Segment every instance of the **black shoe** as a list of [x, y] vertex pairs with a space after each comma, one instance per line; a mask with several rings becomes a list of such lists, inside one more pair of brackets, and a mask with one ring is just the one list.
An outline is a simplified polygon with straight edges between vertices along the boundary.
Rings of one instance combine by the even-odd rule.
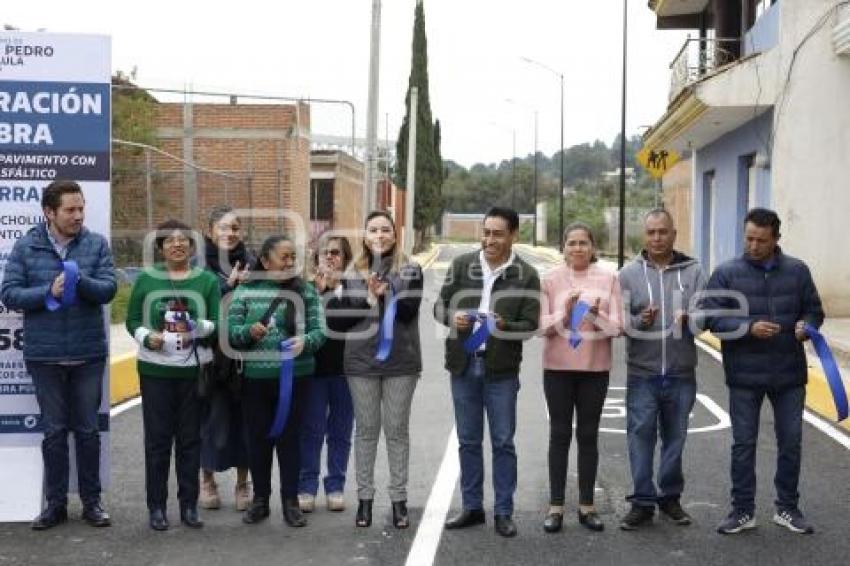
[[483, 510], [479, 509], [474, 509], [472, 510], [464, 510], [459, 514], [454, 517], [447, 520], [444, 524], [444, 528], [448, 530], [464, 528], [485, 523], [485, 514]]
[[558, 532], [562, 529], [563, 521], [563, 513], [559, 512], [550, 512], [544, 520], [543, 527], [544, 531], [548, 533], [554, 533]]
[[578, 519], [580, 524], [593, 531], [600, 532], [604, 530], [604, 524], [596, 512], [592, 511], [585, 513], [580, 510], [578, 512]]
[[282, 503], [284, 521], [291, 527], [303, 527], [307, 525], [307, 521], [302, 512], [297, 497], [285, 498]]
[[372, 520], [372, 509], [373, 499], [359, 499], [359, 500], [355, 523], [357, 527], [367, 527], [371, 526]]
[[66, 507], [62, 506], [48, 506], [31, 524], [31, 529], [40, 531], [49, 529], [67, 521], [68, 516]]
[[109, 515], [103, 508], [100, 502], [84, 506], [81, 518], [90, 525], [94, 527], [106, 527], [111, 525], [111, 520]]
[[678, 500], [667, 500], [659, 503], [659, 508], [660, 512], [677, 525], [690, 525], [692, 521], [691, 517], [685, 512]]
[[189, 504], [181, 507], [180, 517], [181, 521], [185, 526], [196, 529], [202, 528], [204, 525], [198, 514], [197, 505]]
[[169, 529], [169, 524], [166, 513], [165, 508], [155, 508], [150, 510], [149, 520], [149, 524], [152, 529], [158, 531], [165, 531]]
[[624, 530], [635, 530], [644, 524], [651, 523], [654, 515], [654, 509], [650, 507], [641, 506], [633, 504], [630, 511], [620, 522], [620, 528]]
[[268, 498], [254, 497], [253, 501], [243, 515], [242, 521], [247, 524], [255, 524], [269, 517], [270, 513]]
[[393, 524], [396, 529], [407, 529], [410, 525], [408, 510], [406, 505], [406, 501], [399, 501], [397, 502], [392, 502], [392, 506]]
[[498, 534], [504, 537], [513, 537], [517, 535], [517, 528], [509, 515], [495, 515], [495, 529]]

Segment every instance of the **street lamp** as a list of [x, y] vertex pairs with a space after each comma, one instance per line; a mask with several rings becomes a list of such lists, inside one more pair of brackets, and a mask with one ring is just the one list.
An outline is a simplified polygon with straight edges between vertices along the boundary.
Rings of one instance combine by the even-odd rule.
[[495, 122], [490, 121], [488, 124], [505, 132], [510, 131], [512, 138], [512, 158], [511, 162], [512, 166], [512, 181], [511, 204], [511, 208], [515, 209], [515, 204], [517, 187], [516, 172], [516, 131], [515, 127], [507, 128]]
[[521, 60], [532, 65], [535, 65], [553, 74], [559, 78], [560, 84], [560, 169], [559, 204], [559, 229], [558, 236], [559, 242], [562, 237], [564, 226], [564, 190], [565, 178], [564, 161], [565, 157], [564, 138], [564, 74], [536, 60], [526, 57], [521, 57]]
[[531, 108], [512, 99], [506, 99], [506, 102], [522, 107], [533, 112], [534, 118], [534, 147], [533, 190], [533, 219], [532, 242], [533, 246], [537, 247], [537, 212], [538, 190], [538, 112], [536, 108]]

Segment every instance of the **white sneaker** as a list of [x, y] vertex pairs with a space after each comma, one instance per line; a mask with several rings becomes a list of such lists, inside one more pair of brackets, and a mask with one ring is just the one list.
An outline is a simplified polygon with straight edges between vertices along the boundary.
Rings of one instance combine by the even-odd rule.
[[327, 507], [329, 511], [337, 512], [341, 512], [345, 510], [346, 505], [345, 504], [344, 494], [341, 492], [333, 492], [326, 495], [327, 503]]
[[298, 494], [298, 499], [300, 510], [304, 513], [310, 513], [314, 511], [315, 507], [315, 496], [311, 494], [303, 493]]
[[799, 510], [787, 510], [777, 511], [773, 517], [773, 522], [788, 529], [794, 533], [803, 534], [812, 534], [814, 529], [805, 519]]

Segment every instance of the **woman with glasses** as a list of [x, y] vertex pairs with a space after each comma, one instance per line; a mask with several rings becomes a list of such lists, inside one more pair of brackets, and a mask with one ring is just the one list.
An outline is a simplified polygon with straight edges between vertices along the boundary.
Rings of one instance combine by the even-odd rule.
[[322, 308], [314, 287], [304, 282], [296, 270], [297, 256], [294, 242], [287, 237], [278, 235], [267, 238], [260, 249], [258, 262], [248, 282], [236, 288], [228, 313], [228, 333], [231, 344], [244, 355], [243, 409], [248, 435], [250, 468], [254, 486], [253, 501], [243, 515], [243, 522], [253, 524], [263, 520], [270, 515], [271, 478], [274, 453], [278, 459], [283, 516], [286, 523], [293, 527], [303, 527], [307, 523], [300, 510], [297, 497], [300, 466], [300, 426], [308, 382], [315, 369], [314, 354], [325, 341]]
[[419, 333], [419, 310], [422, 296], [423, 280], [421, 268], [404, 256], [397, 241], [396, 227], [390, 215], [383, 211], [373, 211], [367, 217], [360, 254], [355, 261], [348, 292], [344, 297], [344, 305], [361, 313], [349, 331], [345, 348], [345, 370], [352, 396], [356, 423], [355, 448], [359, 505], [356, 516], [356, 527], [371, 526], [374, 494], [374, 467], [381, 428], [385, 435], [390, 472], [389, 495], [392, 506], [393, 525], [400, 529], [408, 528], [407, 489], [409, 454], [409, 420], [413, 394], [422, 369]]
[[218, 319], [220, 292], [218, 282], [210, 272], [191, 266], [190, 261], [195, 250], [192, 229], [177, 220], [168, 220], [157, 227], [156, 247], [165, 260], [142, 272], [133, 285], [128, 305], [126, 328], [139, 344], [137, 368], [141, 387], [145, 456], [145, 479], [150, 528], [161, 532], [169, 528], [166, 510], [171, 453], [174, 446], [181, 523], [197, 529], [204, 526], [197, 513], [201, 444], [200, 436], [201, 404], [198, 394], [199, 365], [211, 363], [213, 355], [210, 346]]
[[347, 239], [339, 235], [321, 238], [314, 260], [315, 270], [313, 283], [323, 302], [328, 334], [326, 342], [315, 354], [316, 366], [314, 378], [308, 383], [301, 433], [301, 446], [302, 454], [298, 501], [303, 512], [312, 512], [315, 507], [315, 499], [318, 491], [322, 449], [326, 442], [327, 470], [323, 484], [327, 507], [331, 511], [341, 512], [345, 510], [344, 488], [351, 445], [351, 437], [354, 419], [351, 396], [345, 374], [343, 359], [345, 346], [344, 333], [350, 325], [347, 320], [333, 314], [340, 308], [346, 282], [343, 276], [352, 259], [352, 250]]

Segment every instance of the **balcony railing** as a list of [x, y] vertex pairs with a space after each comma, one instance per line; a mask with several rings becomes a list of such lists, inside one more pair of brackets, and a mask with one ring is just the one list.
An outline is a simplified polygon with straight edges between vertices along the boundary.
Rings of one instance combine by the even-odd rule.
[[671, 84], [669, 96], [670, 101], [676, 98], [685, 87], [710, 74], [739, 58], [741, 40], [737, 38], [688, 38], [670, 66], [671, 72]]

